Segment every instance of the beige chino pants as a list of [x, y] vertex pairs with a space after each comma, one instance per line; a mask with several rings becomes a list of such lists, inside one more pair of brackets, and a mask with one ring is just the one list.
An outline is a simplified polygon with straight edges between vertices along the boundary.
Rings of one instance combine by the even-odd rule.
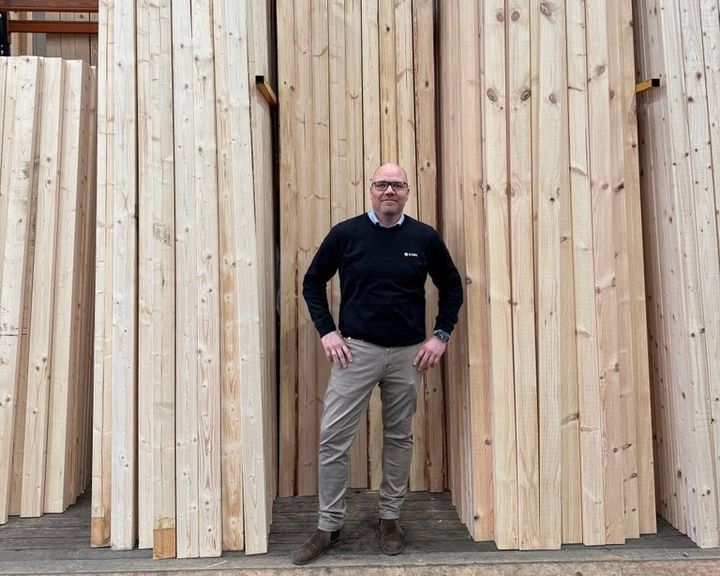
[[320, 429], [319, 468], [319, 529], [333, 532], [343, 526], [345, 513], [345, 495], [348, 471], [348, 455], [366, 411], [373, 387], [379, 383], [383, 409], [383, 478], [379, 493], [379, 517], [385, 519], [397, 519], [406, 494], [412, 450], [412, 419], [416, 406], [417, 391], [422, 375], [411, 363], [423, 343], [401, 347], [382, 347], [360, 340], [344, 338], [354, 360], [346, 369], [334, 363], [325, 397]]

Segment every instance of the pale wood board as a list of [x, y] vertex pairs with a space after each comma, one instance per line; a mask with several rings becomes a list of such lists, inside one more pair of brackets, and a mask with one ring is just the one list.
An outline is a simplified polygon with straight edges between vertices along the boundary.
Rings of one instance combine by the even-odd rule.
[[484, 4], [484, 33], [483, 66], [485, 73], [482, 92], [485, 96], [482, 107], [486, 141], [492, 141], [495, 145], [484, 148], [485, 194], [487, 223], [486, 234], [486, 248], [490, 338], [490, 376], [493, 392], [493, 462], [494, 484], [495, 540], [499, 549], [518, 548], [518, 476], [516, 456], [516, 421], [514, 401], [515, 395], [513, 365], [510, 355], [512, 348], [512, 326], [510, 262], [510, 234], [507, 198], [508, 179], [506, 159], [507, 151], [507, 95], [506, 91], [505, 54], [497, 52], [490, 47], [506, 45], [504, 2], [493, 0]]
[[51, 408], [48, 425], [48, 436], [44, 512], [62, 513], [69, 504], [66, 487], [71, 475], [70, 447], [73, 434], [78, 359], [75, 353], [79, 327], [76, 312], [79, 299], [76, 269], [80, 270], [81, 197], [83, 170], [80, 156], [82, 144], [81, 132], [87, 125], [82, 116], [87, 106], [86, 98], [82, 91], [83, 80], [82, 65], [78, 62], [66, 62], [63, 107], [60, 172], [56, 256], [53, 304], [54, 308], [50, 394], [49, 401]]
[[633, 379], [636, 398], [637, 422], [636, 436], [639, 509], [639, 534], [656, 532], [656, 517], [653, 463], [650, 387], [648, 356], [648, 340], [646, 314], [646, 301], [639, 174], [638, 136], [636, 98], [633, 86], [635, 82], [635, 64], [632, 1], [622, 0], [620, 12], [620, 34], [622, 45], [622, 90], [621, 94], [624, 120], [625, 184], [628, 227], [628, 266], [630, 278], [630, 306], [632, 333], [633, 367]]
[[[297, 172], [295, 151], [282, 146], [280, 156], [280, 331], [279, 343], [282, 357], [279, 376], [279, 496], [294, 496], [297, 476], [298, 430], [297, 392], [298, 388], [298, 341], [297, 337], [298, 315], [297, 293], [298, 289], [297, 218]], [[296, 57], [294, 7], [290, 1], [277, 3], [279, 97], [282, 104], [279, 113], [279, 136], [281, 142], [293, 142], [296, 138], [296, 116], [299, 104], [296, 98]]]
[[199, 434], [199, 422], [197, 418], [198, 388], [197, 344], [198, 340], [197, 309], [197, 241], [198, 234], [195, 198], [196, 172], [195, 152], [197, 127], [194, 116], [196, 97], [194, 88], [193, 31], [191, 27], [191, 2], [173, 3], [172, 26], [173, 48], [173, 85], [174, 113], [176, 202], [175, 207], [175, 220], [182, 223], [176, 230], [176, 421], [176, 504], [177, 556], [181, 558], [199, 556], [199, 487], [198, 469], [199, 463], [196, 441]]
[[536, 361], [534, 236], [533, 229], [533, 200], [538, 191], [533, 180], [533, 146], [539, 137], [533, 138], [538, 119], [533, 120], [534, 99], [530, 95], [537, 94], [538, 72], [536, 65], [531, 79], [531, 54], [538, 55], [538, 7], [525, 0], [512, 0], [508, 5], [507, 45], [508, 121], [508, 166], [510, 181], [509, 205], [511, 238], [510, 251], [512, 314], [512, 346], [515, 387], [515, 405], [517, 432], [518, 516], [518, 548], [523, 549], [534, 549], [539, 546], [541, 533], [540, 500], [540, 453], [538, 411], [538, 366]]
[[199, 553], [201, 557], [220, 556], [222, 549], [221, 521], [220, 376], [220, 331], [218, 222], [217, 153], [215, 122], [215, 95], [213, 61], [213, 11], [210, 1], [192, 2], [193, 88], [195, 92], [194, 122], [196, 127], [194, 148], [195, 178], [192, 184], [196, 210], [197, 235], [195, 271], [197, 278], [196, 300], [198, 397], [196, 414], [198, 430], [197, 445], [198, 457]]
[[153, 142], [159, 142], [159, 131], [155, 131], [153, 124], [159, 111], [153, 106], [151, 89], [157, 85], [157, 79], [153, 77], [156, 44], [161, 38], [156, 11], [147, 1], [137, 4], [137, 111], [138, 253], [137, 274], [138, 278], [137, 359], [137, 407], [138, 547], [142, 549], [153, 548], [154, 512], [154, 456], [155, 448], [153, 440], [154, 424], [154, 390], [157, 384], [154, 378], [154, 360], [159, 353], [154, 347], [155, 333], [160, 332], [163, 313], [159, 303], [154, 301], [154, 263], [157, 257], [153, 238], [154, 212], [154, 197], [157, 193], [157, 179], [163, 177], [153, 159]]
[[[718, 122], [720, 118], [720, 62], [717, 57], [720, 46], [720, 20], [716, 17], [720, 9], [716, 1], [704, 0], [701, 4], [701, 8], [706, 88], [707, 93], [706, 100], [708, 108], [710, 139], [713, 169], [712, 174], [712, 183], [714, 202], [717, 208], [720, 204], [720, 172], [717, 168], [720, 164], [720, 126]], [[713, 340], [708, 336], [708, 346], [715, 346], [716, 352], [709, 353], [709, 363], [711, 394], [712, 429], [714, 444], [714, 460], [716, 464], [716, 478], [718, 474], [718, 463], [720, 456], [719, 404], [717, 399], [720, 398], [720, 377], [716, 374], [720, 367], [720, 355], [717, 351], [717, 333], [712, 336]], [[716, 210], [714, 223], [709, 222], [708, 227], [711, 231], [714, 227], [720, 244], [720, 215]], [[715, 304], [713, 315], [717, 315], [717, 301]], [[706, 201], [711, 204], [711, 197]], [[713, 325], [716, 330], [718, 325]]]
[[385, 2], [378, 0], [378, 21], [379, 67], [380, 131], [381, 163], [398, 162], [397, 99], [396, 58], [396, 27], [394, 2]]
[[559, 7], [544, 3], [533, 4], [532, 18], [537, 18], [538, 45], [533, 70], [537, 77], [538, 88], [536, 92], [537, 125], [533, 122], [534, 151], [534, 181], [536, 224], [536, 265], [537, 337], [540, 463], [540, 508], [541, 528], [540, 546], [544, 549], [559, 548], [562, 540], [561, 455], [561, 408], [560, 303], [561, 259], [560, 204], [568, 183], [567, 160], [568, 127], [566, 113], [566, 47], [565, 14]]
[[137, 111], [135, 28], [136, 6], [130, 3], [117, 5], [113, 15], [115, 43], [113, 58], [114, 74], [113, 104], [115, 116], [123, 121], [115, 123], [113, 140], [114, 188], [113, 264], [112, 361], [112, 508], [116, 510], [111, 519], [111, 546], [116, 549], [130, 549], [134, 547], [137, 536], [136, 498], [137, 418], [137, 336], [136, 329], [137, 307], [137, 186], [136, 173], [137, 151], [136, 147]]
[[21, 341], [26, 292], [24, 282], [27, 269], [32, 267], [27, 248], [31, 235], [33, 199], [36, 177], [37, 131], [39, 127], [40, 93], [42, 82], [42, 65], [38, 58], [21, 57], [8, 62], [5, 113], [3, 136], [2, 180], [0, 186], [5, 192], [2, 220], [4, 224], [2, 251], [2, 271], [0, 278], [0, 392], [4, 399], [0, 412], [0, 458], [5, 464], [0, 475], [0, 524], [7, 522], [10, 502], [10, 488], [12, 480], [12, 463], [16, 412], [19, 402], [19, 381], [21, 370]]
[[[252, 164], [237, 163], [238, 154], [246, 155], [246, 149], [250, 143], [249, 123], [247, 119], [250, 113], [247, 97], [247, 62], [229, 55], [246, 53], [247, 36], [244, 29], [238, 29], [237, 19], [228, 8], [227, 2], [220, 2], [214, 23], [215, 70], [216, 92], [216, 117], [219, 171], [218, 175], [220, 271], [221, 333], [221, 413], [223, 550], [242, 550], [244, 546], [242, 442], [241, 425], [241, 384], [237, 359], [241, 338], [237, 321], [240, 303], [235, 269], [237, 265], [234, 243], [236, 234], [233, 195], [235, 186], [250, 186], [252, 181]], [[233, 136], [240, 138], [240, 145], [233, 147]]]
[[[561, 334], [560, 351], [561, 434], [562, 543], [582, 543], [582, 485], [580, 451], [580, 433], [578, 371], [578, 360], [576, 350], [575, 282], [574, 273], [574, 239], [573, 235], [571, 174], [568, 169], [563, 171], [565, 180], [559, 193], [560, 201], [560, 275], [561, 279], [560, 294], [560, 326]], [[566, 67], [565, 80], [571, 87], [569, 72], [573, 56], [570, 52], [572, 38], [569, 27], [576, 24], [570, 20], [571, 1], [565, 4], [565, 21]], [[565, 115], [570, 123], [570, 105], [574, 90], [569, 89], [565, 104]], [[571, 165], [570, 150], [570, 133], [566, 135], [567, 149], [565, 161], [569, 169]], [[571, 125], [571, 129], [576, 130], [575, 126]], [[584, 54], [578, 55], [584, 58]]]
[[608, 60], [611, 143], [611, 183], [615, 202], [613, 220], [616, 248], [615, 253], [617, 298], [618, 366], [622, 423], [621, 436], [623, 476], [623, 501], [624, 533], [626, 538], [639, 538], [639, 508], [637, 453], [637, 405], [634, 369], [633, 333], [630, 296], [629, 255], [627, 196], [625, 178], [625, 121], [623, 117], [623, 88], [622, 47], [620, 33], [620, 3], [611, 3], [607, 5]]
[[587, 69], [585, 37], [586, 22], [585, 5], [581, 0], [571, 0], [567, 6], [568, 64], [568, 116], [571, 127], [569, 140], [570, 178], [572, 205], [572, 230], [574, 261], [577, 366], [578, 365], [580, 456], [582, 484], [582, 542], [587, 545], [605, 544], [604, 495], [602, 469], [602, 432], [597, 341], [597, 323], [595, 311], [595, 284], [593, 254], [594, 250], [590, 172], [588, 152], [590, 133], [587, 93]]
[[58, 215], [59, 182], [64, 86], [64, 67], [61, 60], [44, 60], [43, 66], [42, 119], [39, 132], [38, 156], [41, 160], [38, 169], [38, 188], [36, 234], [36, 254], [34, 261], [32, 300], [33, 313], [31, 319], [26, 426], [35, 433], [25, 435], [21, 509], [21, 516], [39, 516], [43, 513], [49, 401], [52, 335], [56, 232]]
[[110, 151], [112, 123], [112, 70], [109, 66], [115, 43], [111, 42], [113, 25], [112, 6], [104, 0], [100, 4], [98, 18], [98, 61], [97, 74], [98, 92], [96, 242], [96, 265], [94, 348], [93, 400], [93, 431], [91, 531], [91, 546], [96, 547], [110, 545], [110, 491], [111, 387], [110, 356], [111, 352], [112, 268], [112, 216], [114, 203], [110, 193], [112, 189], [110, 176], [113, 172], [108, 160], [113, 157]]
[[[492, 496], [493, 470], [491, 445], [487, 440], [493, 436], [491, 415], [492, 393], [490, 386], [488, 358], [489, 343], [487, 326], [488, 314], [486, 267], [485, 208], [482, 185], [483, 165], [476, 157], [482, 148], [482, 101], [480, 65], [483, 50], [478, 32], [482, 23], [480, 10], [475, 6], [467, 11], [460, 11], [459, 50], [453, 56], [462, 56], [461, 68], [467, 92], [465, 105], [460, 108], [460, 98], [454, 101], [458, 115], [462, 169], [460, 176], [462, 189], [461, 208], [462, 228], [464, 232], [464, 259], [466, 289], [467, 339], [459, 337], [464, 326], [460, 323], [451, 343], [451, 347], [460, 347], [460, 357], [467, 355], [468, 368], [464, 389], [469, 415], [466, 431], [462, 434], [469, 456], [467, 460], [455, 449], [456, 459], [460, 465], [464, 460], [467, 471], [462, 477], [468, 477], [465, 491], [472, 496], [466, 508], [466, 521], [474, 540], [488, 540], [492, 538], [494, 521]], [[454, 387], [455, 378], [447, 378], [448, 388]]]
[[[313, 173], [315, 146], [314, 140], [315, 128], [313, 101], [313, 70], [312, 21], [309, 3], [305, 0], [296, 2], [295, 7], [297, 74], [296, 94], [299, 103], [296, 122], [304, 128], [295, 148], [296, 157], [298, 196], [297, 212], [298, 222], [298, 291], [301, 291], [302, 282], [313, 255]], [[314, 494], [317, 490], [317, 462], [318, 440], [317, 432], [316, 355], [318, 335], [310, 319], [306, 304], [302, 301], [298, 308], [298, 448], [297, 495]]]
[[592, 213], [593, 222], [595, 278], [598, 360], [603, 428], [603, 468], [605, 519], [605, 542], [611, 544], [624, 543], [621, 404], [619, 391], [616, 270], [615, 257], [616, 248], [613, 230], [614, 196], [612, 185], [610, 156], [606, 153], [611, 145], [607, 30], [607, 3], [603, 0], [586, 5], [587, 29], [588, 103], [590, 137], [589, 156], [590, 177], [593, 200]]
[[[238, 353], [239, 363], [239, 379], [241, 383], [241, 421], [244, 482], [243, 481], [246, 553], [254, 554], [267, 552], [267, 537], [270, 521], [267, 512], [267, 493], [269, 485], [264, 462], [266, 438], [262, 416], [263, 404], [263, 374], [261, 360], [260, 271], [258, 267], [258, 251], [256, 231], [256, 211], [245, 207], [254, 207], [257, 180], [246, 172], [251, 164], [250, 159], [255, 152], [252, 146], [258, 140], [250, 141], [250, 96], [247, 89], [243, 89], [243, 80], [248, 78], [247, 67], [249, 46], [240, 44], [239, 73], [240, 82], [232, 92], [237, 92], [239, 99], [239, 110], [245, 113], [236, 117], [240, 136], [236, 142], [239, 148], [235, 154], [239, 161], [234, 178], [245, 175], [250, 177], [235, 181], [233, 198], [234, 212], [237, 216], [234, 238], [238, 293], [245, 295], [245, 306], [239, 309], [237, 320], [239, 332], [244, 336], [240, 341]], [[228, 32], [236, 31], [234, 36], [242, 37], [243, 25], [248, 26], [254, 21], [244, 13], [241, 5], [232, 14], [228, 13]]]

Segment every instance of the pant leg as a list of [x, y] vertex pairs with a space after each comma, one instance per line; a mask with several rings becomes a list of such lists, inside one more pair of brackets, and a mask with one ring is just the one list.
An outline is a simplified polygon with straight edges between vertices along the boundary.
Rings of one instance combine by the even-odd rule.
[[346, 369], [336, 364], [332, 368], [330, 380], [326, 392], [320, 428], [319, 469], [318, 479], [319, 485], [319, 518], [318, 527], [323, 530], [334, 531], [342, 527], [345, 514], [345, 495], [348, 471], [348, 454], [358, 432], [361, 419], [365, 413], [372, 390], [380, 378], [385, 361], [385, 349], [366, 342], [347, 338], [346, 343], [352, 353], [353, 361]]
[[423, 375], [411, 364], [421, 344], [411, 346], [392, 348], [386, 371], [380, 386], [382, 399], [384, 436], [383, 449], [383, 480], [380, 487], [379, 502], [379, 516], [383, 519], [397, 519], [406, 494], [412, 453], [412, 420], [416, 407], [417, 390]]

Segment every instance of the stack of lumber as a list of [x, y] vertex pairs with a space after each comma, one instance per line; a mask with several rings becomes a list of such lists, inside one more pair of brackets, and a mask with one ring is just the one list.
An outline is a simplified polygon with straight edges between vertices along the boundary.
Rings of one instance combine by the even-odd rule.
[[[316, 1], [298, 0], [277, 2], [280, 121], [281, 336], [279, 493], [284, 496], [317, 492], [318, 427], [330, 366], [301, 295], [302, 279], [318, 247], [332, 225], [365, 211], [369, 203], [369, 187], [374, 170], [383, 162], [397, 162], [406, 169], [412, 193], [405, 212], [434, 226], [437, 222], [436, 204], [434, 20], [432, 0], [369, 1], [351, 0]], [[446, 487], [443, 385], [439, 369], [426, 374], [412, 430], [415, 440], [410, 489], [440, 491]], [[382, 422], [379, 392], [376, 388], [351, 455], [350, 486], [378, 488], [381, 480]], [[339, 285], [336, 277], [329, 288], [329, 302], [336, 318], [339, 305]], [[432, 290], [428, 299], [428, 322], [432, 325], [436, 296]]]
[[638, 100], [643, 197], [642, 208], [647, 276], [649, 345], [653, 400], [658, 511], [675, 526], [702, 547], [720, 546], [720, 427], [720, 261], [718, 227], [720, 200], [720, 67], [717, 50], [720, 45], [720, 28], [717, 3], [692, 0], [682, 3], [654, 0], [636, 2], [637, 80], [660, 78], [662, 85], [641, 96]]
[[0, 524], [8, 521], [8, 515], [39, 516], [45, 512], [63, 512], [84, 491], [90, 480], [92, 317], [94, 241], [95, 139], [95, 72], [84, 63], [29, 57], [0, 58], [0, 464]]
[[475, 539], [494, 539], [499, 548], [556, 549], [563, 543], [616, 544], [655, 530], [653, 465], [634, 96], [634, 64], [630, 1], [594, 1], [486, 0], [482, 2], [444, 3], [439, 12], [441, 149], [439, 154], [443, 231], [466, 280], [466, 299], [459, 332], [465, 339], [454, 338], [446, 365], [450, 486], [460, 515]]
[[258, 2], [169, 0], [117, 3], [109, 0], [101, 2], [99, 17], [98, 181], [96, 253], [92, 544], [120, 549], [153, 548], [154, 557], [219, 556], [223, 550], [265, 551], [274, 483], [274, 330], [271, 138], [269, 105], [255, 88], [255, 74], [269, 74], [267, 4]]

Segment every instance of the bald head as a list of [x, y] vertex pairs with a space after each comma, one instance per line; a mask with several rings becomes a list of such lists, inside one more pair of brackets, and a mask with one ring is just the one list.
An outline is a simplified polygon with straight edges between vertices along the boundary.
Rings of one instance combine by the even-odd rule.
[[402, 181], [407, 182], [407, 175], [405, 171], [402, 167], [397, 164], [393, 163], [385, 163], [376, 169], [373, 175], [372, 181], [385, 180], [391, 179], [386, 177], [389, 174], [395, 177], [396, 181], [398, 179], [397, 176], [398, 172], [402, 174]]

